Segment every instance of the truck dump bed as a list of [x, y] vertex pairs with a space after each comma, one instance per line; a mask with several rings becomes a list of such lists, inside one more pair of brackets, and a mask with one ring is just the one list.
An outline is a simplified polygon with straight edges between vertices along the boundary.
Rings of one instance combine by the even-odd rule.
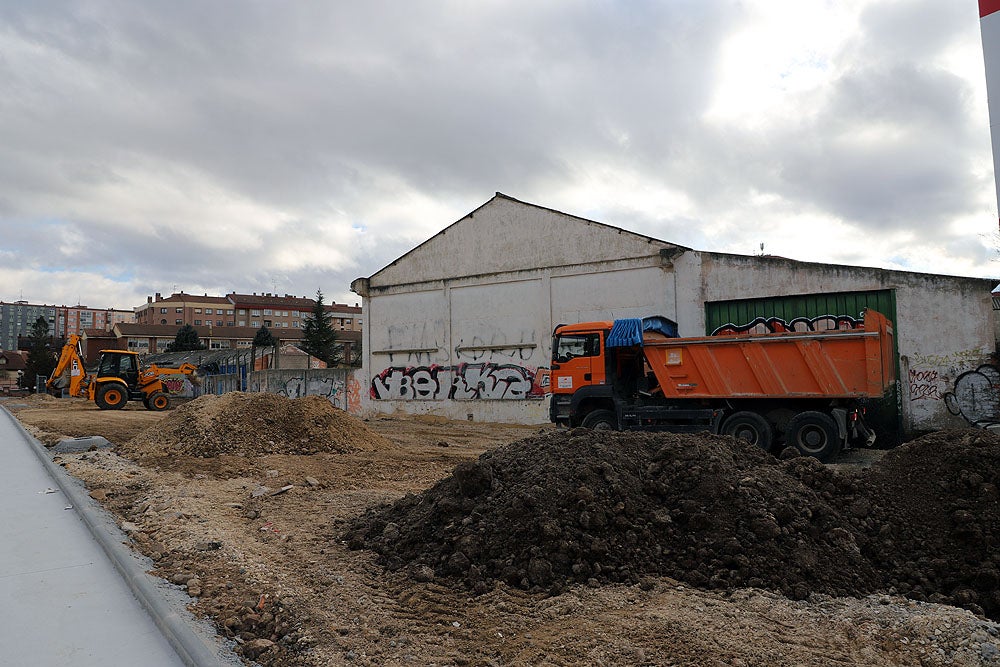
[[766, 334], [731, 335], [646, 341], [643, 348], [646, 359], [664, 395], [669, 398], [881, 398], [895, 381], [895, 372], [892, 324], [880, 313], [868, 309], [865, 314], [864, 329]]

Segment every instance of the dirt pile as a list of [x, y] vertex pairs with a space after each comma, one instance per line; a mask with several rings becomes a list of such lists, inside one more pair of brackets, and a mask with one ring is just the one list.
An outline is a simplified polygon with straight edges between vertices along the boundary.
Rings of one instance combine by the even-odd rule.
[[800, 599], [813, 591], [839, 595], [860, 593], [877, 585], [879, 577], [861, 556], [858, 532], [849, 518], [818, 492], [787, 471], [792, 465], [822, 473], [822, 465], [812, 459], [783, 463], [759, 449], [719, 436], [596, 432], [580, 429], [521, 441], [483, 455], [478, 461], [460, 465], [452, 475], [421, 495], [404, 497], [392, 506], [372, 511], [360, 519], [348, 537], [351, 546], [375, 548], [391, 570], [409, 566], [418, 574], [460, 578], [477, 591], [487, 590], [493, 580], [502, 580], [516, 587], [557, 591], [573, 583], [635, 582], [648, 575], [663, 575], [714, 588], [760, 586]]
[[641, 582], [645, 576], [667, 576], [708, 588], [762, 587], [799, 599], [817, 593], [841, 596], [892, 590], [997, 614], [993, 601], [997, 581], [994, 542], [1000, 512], [995, 498], [998, 438], [980, 431], [926, 438], [895, 450], [882, 465], [864, 473], [840, 474], [810, 458], [781, 460], [729, 438], [700, 434], [607, 433], [579, 429], [525, 440], [489, 452], [476, 461], [458, 465], [453, 474], [425, 492], [372, 510], [357, 520], [345, 537], [351, 547], [375, 549], [388, 569], [408, 569], [414, 577], [458, 579], [479, 593], [488, 590], [496, 579], [524, 589], [558, 592], [572, 583]]
[[865, 553], [885, 574], [887, 584], [910, 597], [956, 604], [985, 612], [991, 618], [1000, 619], [1000, 492], [1000, 436], [981, 430], [965, 430], [931, 434], [888, 452], [879, 465], [868, 472], [863, 481], [870, 498], [874, 522], [877, 528]]
[[119, 448], [118, 452], [137, 461], [175, 455], [213, 457], [224, 454], [254, 457], [271, 454], [309, 454], [325, 452], [373, 451], [392, 447], [388, 440], [368, 429], [364, 423], [332, 405], [325, 397], [313, 396], [291, 399], [276, 394], [231, 392], [220, 396], [205, 395], [181, 406]]

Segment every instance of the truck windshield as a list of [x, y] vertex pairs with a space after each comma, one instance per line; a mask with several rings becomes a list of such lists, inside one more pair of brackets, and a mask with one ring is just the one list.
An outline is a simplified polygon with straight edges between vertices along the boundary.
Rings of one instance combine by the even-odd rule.
[[593, 356], [598, 356], [600, 347], [600, 336], [596, 333], [588, 334], [571, 334], [557, 336], [553, 351], [553, 362], [564, 363], [576, 357]]

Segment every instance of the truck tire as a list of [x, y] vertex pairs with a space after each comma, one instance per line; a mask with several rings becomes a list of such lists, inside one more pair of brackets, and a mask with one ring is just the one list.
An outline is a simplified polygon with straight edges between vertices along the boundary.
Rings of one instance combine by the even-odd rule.
[[170, 400], [168, 395], [163, 392], [155, 392], [145, 400], [146, 408], [152, 411], [163, 411], [169, 409], [170, 405]]
[[591, 412], [584, 418], [581, 424], [582, 427], [597, 430], [618, 430], [617, 419], [615, 413], [609, 410], [599, 409]]
[[98, 407], [103, 410], [113, 410], [122, 409], [127, 404], [128, 398], [127, 390], [121, 385], [116, 382], [111, 382], [101, 385], [98, 389], [95, 397], [95, 401]]
[[840, 452], [841, 446], [838, 428], [833, 418], [824, 413], [816, 411], [806, 411], [793, 416], [788, 424], [786, 434], [786, 444], [796, 448], [802, 455], [815, 457], [822, 462], [829, 462]]
[[728, 417], [723, 423], [721, 433], [725, 435], [729, 435], [753, 445], [757, 446], [766, 451], [770, 450], [773, 443], [773, 431], [770, 425], [760, 414], [750, 411], [739, 411]]

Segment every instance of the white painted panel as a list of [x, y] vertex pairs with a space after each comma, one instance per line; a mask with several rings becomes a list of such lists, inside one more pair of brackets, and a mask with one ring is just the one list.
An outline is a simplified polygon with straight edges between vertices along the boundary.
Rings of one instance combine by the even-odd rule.
[[489, 361], [496, 362], [521, 362], [539, 365], [547, 362], [549, 343], [548, 323], [545, 311], [546, 298], [542, 280], [529, 280], [462, 287], [451, 289], [452, 329], [454, 363]]
[[[436, 290], [393, 295], [383, 295], [373, 299], [366, 315], [368, 320], [366, 324], [370, 337], [370, 350], [373, 368], [411, 363], [423, 363], [448, 359], [448, 309], [443, 290]], [[389, 350], [398, 351], [389, 354]]]
[[675, 308], [673, 290], [673, 273], [657, 267], [647, 267], [626, 270], [559, 277], [553, 277], [551, 281], [552, 307], [554, 323], [568, 323], [661, 315], [675, 319]]

